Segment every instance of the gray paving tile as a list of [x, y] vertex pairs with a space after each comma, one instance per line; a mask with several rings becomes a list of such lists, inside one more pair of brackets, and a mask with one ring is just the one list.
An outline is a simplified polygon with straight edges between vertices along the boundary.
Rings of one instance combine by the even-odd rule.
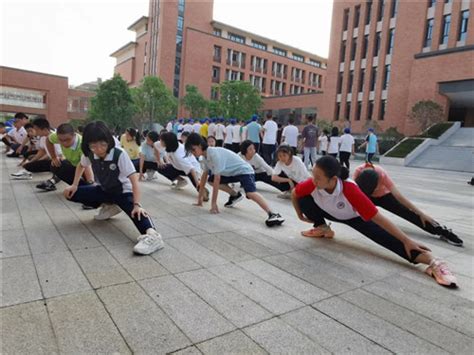
[[266, 230], [267, 234], [254, 231], [253, 230], [243, 229], [238, 232], [238, 234], [251, 240], [259, 243], [279, 253], [286, 253], [295, 250], [295, 247], [287, 243], [283, 242], [275, 237], [276, 233], [269, 231], [271, 230]]
[[210, 268], [209, 271], [220, 278], [239, 291], [271, 312], [276, 315], [284, 313], [294, 309], [302, 307], [304, 304], [293, 297], [273, 286], [247, 271], [233, 264], [228, 264], [226, 265]]
[[122, 283], [130, 282], [132, 279], [119, 263], [116, 261], [104, 247], [100, 247], [96, 248], [83, 250], [75, 250], [73, 253], [93, 288], [97, 288]]
[[216, 237], [224, 241], [229, 244], [234, 246], [256, 257], [262, 257], [277, 254], [278, 252], [261, 244], [250, 239], [243, 237], [235, 232], [227, 232], [225, 233], [219, 233], [215, 234]]
[[136, 283], [130, 283], [99, 289], [97, 292], [121, 333], [134, 353], [158, 353], [163, 354], [184, 348], [192, 343], [186, 337], [165, 314], [148, 296]]
[[222, 218], [223, 217], [207, 214], [206, 215], [190, 216], [186, 216], [185, 218], [181, 218], [181, 220], [185, 219], [184, 220], [189, 223], [208, 233], [213, 233], [230, 231], [235, 230], [240, 230], [241, 226], [235, 222], [231, 222]]
[[208, 267], [228, 263], [228, 261], [217, 254], [204, 247], [192, 240], [186, 237], [182, 238], [176, 238], [170, 239], [167, 243], [188, 257], [204, 267]]
[[28, 245], [24, 231], [21, 229], [14, 229], [2, 231], [0, 240], [1, 246], [0, 258], [20, 256], [29, 255], [30, 253]]
[[304, 335], [277, 318], [272, 319], [244, 329], [244, 332], [267, 351], [272, 354], [328, 354], [330, 353]]
[[171, 354], [176, 355], [199, 355], [203, 354], [194, 346], [191, 346], [184, 349], [171, 353]]
[[0, 323], [2, 326], [0, 345], [1, 352], [4, 354], [57, 354], [59, 353], [47, 312], [46, 307], [42, 302], [33, 302], [0, 309]]
[[[108, 247], [108, 250], [129, 273], [136, 280], [160, 276], [168, 274], [168, 271], [150, 256], [138, 255], [133, 253], [133, 247], [135, 243], [130, 242], [125, 244], [120, 244]], [[161, 250], [156, 253], [160, 253], [163, 251]]]
[[60, 352], [66, 354], [117, 353], [126, 354], [130, 352], [126, 344], [95, 293], [93, 291], [82, 293], [64, 296], [47, 300], [47, 305], [54, 330], [59, 346]]
[[145, 290], [190, 339], [194, 342], [200, 342], [228, 332], [236, 328], [233, 325], [195, 294], [180, 281], [172, 276], [167, 276], [140, 281], [140, 283]]
[[[2, 217], [1, 230], [4, 231], [17, 230], [17, 229], [22, 227], [22, 220], [19, 214], [17, 213], [10, 213], [3, 212]], [[13, 201], [9, 201], [8, 204], [6, 202], [5, 205], [6, 205], [3, 209], [4, 212], [12, 202], [14, 203], [14, 199]]]
[[31, 256], [23, 256], [21, 257], [8, 258], [0, 260], [0, 275], [2, 275], [2, 282], [1, 307], [42, 299], [41, 289], [38, 281], [35, 269]]
[[251, 260], [239, 263], [239, 265], [248, 271], [259, 277], [305, 303], [310, 304], [331, 296], [331, 294], [309, 283], [271, 265], [262, 260]]
[[201, 268], [201, 265], [200, 265], [189, 258], [185, 255], [174, 248], [167, 242], [166, 247], [156, 253], [154, 253], [150, 256], [157, 261], [163, 266], [171, 273], [178, 273], [187, 271], [194, 270]]
[[226, 260], [236, 262], [253, 259], [255, 257], [230, 244], [218, 238], [214, 235], [210, 234], [211, 235], [202, 235], [191, 237], [192, 240], [196, 242], [226, 259]]
[[34, 261], [45, 298], [46, 298], [89, 290], [92, 288], [76, 262], [70, 252], [59, 252], [61, 253], [39, 254], [33, 256]]
[[52, 224], [48, 224], [49, 220], [43, 220], [37, 223], [34, 227], [25, 227], [25, 230], [32, 254], [51, 253], [58, 252], [67, 251], [66, 245], [61, 237], [55, 228]]
[[418, 353], [428, 353], [433, 354], [446, 353], [442, 349], [424, 340], [419, 338], [408, 332], [389, 323], [384, 320], [365, 311], [339, 298], [335, 297], [320, 302], [313, 305], [316, 309], [343, 324], [368, 338], [387, 349], [396, 353], [412, 353], [415, 348]]
[[332, 353], [337, 354], [384, 354], [390, 352], [347, 327], [331, 318], [310, 307], [306, 307], [288, 313], [282, 316], [281, 319]]
[[271, 314], [260, 306], [219, 279], [206, 270], [201, 269], [180, 274], [176, 276], [208, 303], [223, 315], [235, 325], [240, 328], [270, 318]]
[[358, 289], [339, 296], [347, 301], [403, 329], [440, 347], [449, 352], [458, 353], [466, 353], [473, 348], [474, 342], [473, 338], [466, 336], [427, 318], [422, 315], [409, 310], [363, 290]]
[[197, 345], [204, 355], [234, 354], [268, 354], [262, 348], [241, 331], [238, 330], [227, 334], [207, 341]]

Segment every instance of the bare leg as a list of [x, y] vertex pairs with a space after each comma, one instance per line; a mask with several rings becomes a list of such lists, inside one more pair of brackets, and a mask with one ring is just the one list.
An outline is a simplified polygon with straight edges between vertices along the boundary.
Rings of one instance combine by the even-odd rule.
[[265, 212], [270, 213], [271, 213], [271, 211], [267, 203], [263, 197], [263, 196], [256, 192], [248, 192], [250, 193], [246, 193], [246, 197], [252, 200], [258, 204]]
[[227, 184], [220, 184], [219, 187], [219, 189], [231, 195], [232, 196], [236, 196], [238, 193]]

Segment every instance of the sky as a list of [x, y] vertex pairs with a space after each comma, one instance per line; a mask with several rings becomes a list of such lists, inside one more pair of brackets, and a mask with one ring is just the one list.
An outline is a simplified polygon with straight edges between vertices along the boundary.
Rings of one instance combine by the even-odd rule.
[[[95, 80], [99, 77], [105, 80], [112, 76], [115, 60], [110, 54], [128, 42], [134, 40], [134, 33], [126, 28], [140, 17], [148, 14], [148, 0], [47, 0], [0, 0], [0, 65], [69, 77], [69, 85], [77, 85]], [[214, 19], [242, 29], [322, 56], [327, 58], [329, 49], [330, 24], [332, 12], [332, 0], [214, 0]]]

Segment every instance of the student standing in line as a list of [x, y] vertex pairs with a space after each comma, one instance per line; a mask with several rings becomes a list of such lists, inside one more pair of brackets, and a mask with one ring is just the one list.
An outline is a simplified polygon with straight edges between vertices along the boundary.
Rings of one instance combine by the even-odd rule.
[[340, 142], [339, 131], [338, 127], [333, 127], [331, 131], [331, 135], [328, 139], [328, 149], [327, 154], [335, 158], [336, 158], [339, 152]]
[[373, 165], [368, 162], [356, 168], [353, 177], [359, 187], [371, 200], [376, 205], [406, 220], [419, 227], [430, 234], [440, 236], [440, 239], [452, 245], [459, 246], [463, 246], [463, 241], [447, 227], [441, 225], [432, 218], [424, 213], [406, 198], [397, 188], [392, 180], [387, 173], [382, 167]]
[[299, 133], [298, 129], [294, 124], [295, 121], [294, 118], [289, 118], [288, 123], [288, 125], [283, 129], [282, 134], [282, 143], [286, 143], [287, 144], [291, 147], [293, 151], [293, 155], [296, 155], [297, 153], [298, 137]]
[[[76, 170], [75, 176], [72, 185], [64, 190], [64, 196], [71, 201], [81, 203], [96, 208], [106, 203], [107, 209], [103, 208], [101, 220], [108, 219], [123, 211], [130, 217], [140, 233], [137, 244], [133, 248], [135, 253], [146, 255], [150, 254], [164, 247], [162, 237], [156, 230], [152, 220], [140, 204], [141, 196], [138, 177], [135, 168], [128, 155], [120, 148], [116, 147], [111, 132], [103, 122], [98, 121], [89, 123], [84, 129], [84, 135], [82, 143], [82, 150], [84, 154], [81, 158]], [[79, 181], [86, 167], [92, 167], [96, 180], [96, 185], [79, 186]]]
[[327, 154], [328, 145], [329, 137], [329, 132], [327, 129], [323, 129], [323, 133], [320, 136], [318, 140], [318, 154], [320, 154], [324, 156]]
[[186, 132], [190, 133], [189, 134], [193, 132], [193, 126], [194, 120], [190, 119], [188, 119], [186, 123], [183, 126], [183, 133]]
[[[293, 149], [287, 145], [280, 145], [276, 152], [277, 160], [272, 177], [272, 181], [279, 183], [286, 183], [290, 185], [290, 190], [286, 191], [280, 195], [277, 196], [280, 198], [291, 198], [291, 191], [297, 183], [301, 182], [307, 179], [311, 176], [301, 159], [293, 154]], [[284, 176], [279, 176], [284, 172]]]
[[276, 143], [278, 127], [277, 123], [273, 119], [271, 112], [266, 115], [266, 121], [262, 128], [261, 135], [263, 136], [261, 150], [262, 156], [267, 163], [271, 166], [273, 165], [274, 154], [276, 149]]
[[239, 201], [243, 199], [243, 195], [227, 185], [233, 182], [240, 182], [241, 186], [244, 190], [247, 198], [252, 200], [256, 203], [267, 213], [268, 217], [265, 222], [268, 227], [280, 225], [285, 221], [281, 215], [272, 211], [265, 200], [256, 190], [254, 171], [251, 166], [236, 154], [228, 150], [217, 147], [213, 148], [208, 146], [206, 142], [198, 135], [193, 134], [189, 137], [185, 147], [187, 152], [191, 152], [196, 158], [203, 157], [203, 163], [205, 167], [200, 183], [199, 194], [197, 206], [202, 206], [204, 195], [204, 188], [209, 172], [212, 174], [209, 179], [213, 186], [211, 209], [210, 213], [219, 213], [217, 202], [218, 193], [220, 189], [226, 192], [230, 195], [225, 207], [232, 207]]
[[216, 125], [216, 131], [215, 135], [216, 139], [216, 146], [219, 147], [223, 147], [225, 134], [226, 129], [223, 123], [225, 119], [221, 118], [217, 121], [219, 122]]
[[240, 150], [241, 136], [241, 126], [239, 122], [235, 119], [232, 120], [234, 121], [230, 120], [233, 125], [232, 132], [232, 151], [237, 154]]
[[349, 170], [350, 168], [350, 162], [349, 162], [351, 155], [355, 155], [355, 141], [352, 135], [351, 134], [350, 128], [345, 128], [344, 133], [340, 138], [339, 158], [340, 160], [341, 165], [343, 166], [345, 165]]
[[130, 127], [126, 129], [125, 133], [121, 136], [120, 141], [121, 146], [128, 155], [134, 164], [138, 166], [140, 155], [141, 135], [139, 131], [134, 128]]
[[233, 129], [234, 125], [233, 120], [232, 118], [229, 123], [225, 128], [224, 139], [224, 148], [228, 149], [229, 150], [234, 150], [232, 149], [233, 137]]
[[456, 287], [457, 282], [455, 277], [450, 271], [445, 262], [435, 258], [427, 247], [412, 240], [387, 218], [381, 214], [372, 202], [358, 187], [354, 182], [346, 180], [350, 172], [345, 168], [332, 156], [326, 156], [318, 159], [313, 170], [311, 178], [297, 185], [292, 195], [292, 202], [299, 219], [305, 222], [313, 224], [314, 228], [301, 233], [307, 237], [321, 237], [330, 238], [334, 237], [334, 233], [326, 223], [325, 218], [348, 225], [378, 244], [414, 264], [420, 263], [429, 265], [425, 272], [434, 278], [441, 285], [449, 287]]
[[256, 152], [260, 152], [260, 134], [262, 130], [262, 126], [257, 122], [258, 120], [258, 116], [254, 115], [252, 118], [251, 122], [247, 125], [247, 138], [254, 144]]
[[168, 132], [171, 132], [173, 129], [174, 120], [170, 120], [167, 124], [166, 129]]
[[202, 120], [201, 121], [202, 126], [201, 124], [200, 131], [198, 133], [205, 139], [207, 139], [208, 135], [209, 126], [208, 119], [204, 119]]
[[201, 124], [199, 121], [199, 119], [196, 119], [193, 125], [193, 131], [191, 133], [193, 132], [199, 134], [200, 134], [200, 130], [202, 125]]
[[210, 121], [208, 128], [208, 137], [211, 136], [216, 137], [216, 118], [212, 118]]
[[248, 133], [247, 132], [247, 126], [249, 122], [244, 122], [246, 121], [242, 120], [240, 122], [241, 129], [240, 127], [240, 136], [241, 142], [247, 140]]
[[368, 130], [368, 134], [364, 143], [363, 143], [359, 146], [359, 150], [366, 146], [366, 162], [371, 163], [374, 156], [377, 153], [378, 149], [378, 140], [373, 128], [369, 128]]
[[309, 169], [315, 163], [318, 143], [319, 129], [314, 123], [314, 115], [310, 115], [306, 117], [307, 124], [304, 128], [302, 132], [303, 143], [304, 147], [304, 162], [305, 166]]

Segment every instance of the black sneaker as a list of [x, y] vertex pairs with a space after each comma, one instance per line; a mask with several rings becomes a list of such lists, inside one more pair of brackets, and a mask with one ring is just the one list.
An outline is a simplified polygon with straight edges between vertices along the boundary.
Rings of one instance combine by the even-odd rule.
[[47, 191], [55, 191], [56, 189], [56, 187], [54, 183], [49, 180], [47, 180], [37, 185], [36, 184], [36, 188]]
[[243, 199], [243, 197], [242, 193], [239, 192], [237, 195], [233, 196], [229, 196], [229, 198], [228, 202], [225, 203], [224, 206], [229, 208], [234, 206], [235, 204]]
[[439, 235], [441, 240], [445, 241], [449, 244], [456, 246], [462, 247], [463, 245], [463, 240], [462, 240], [453, 233], [451, 229], [449, 229], [445, 226], [437, 226], [435, 229], [437, 234]]
[[265, 222], [268, 227], [278, 226], [281, 225], [285, 221], [279, 213], [271, 213], [268, 218]]

